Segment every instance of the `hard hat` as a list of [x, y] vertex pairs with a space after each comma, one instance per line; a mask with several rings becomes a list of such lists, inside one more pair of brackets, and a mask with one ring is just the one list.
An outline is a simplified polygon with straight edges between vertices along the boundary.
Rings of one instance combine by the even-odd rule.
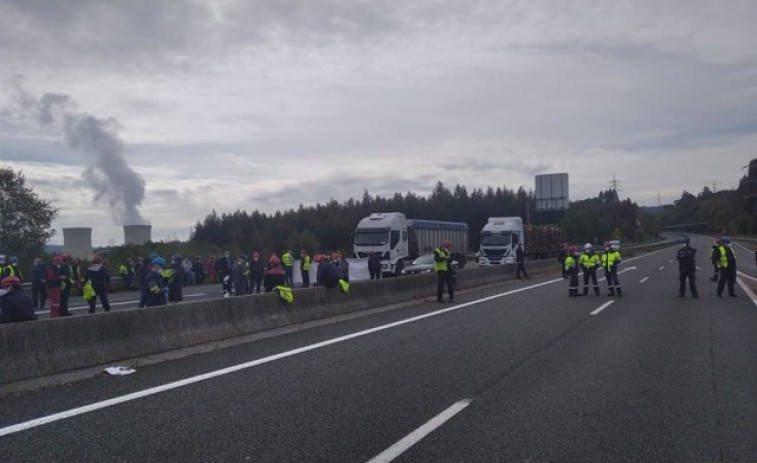
[[12, 264], [18, 264], [18, 257], [14, 256], [11, 256], [9, 260]]
[[571, 253], [576, 253], [577, 251], [577, 246], [573, 245], [570, 245], [568, 248], [568, 252]]
[[276, 256], [271, 256], [268, 261], [269, 264], [273, 265], [277, 265], [280, 263], [280, 259]]
[[605, 241], [603, 244], [603, 248], [608, 249], [606, 248], [610, 248], [610, 243], [609, 241]]
[[8, 276], [3, 279], [0, 283], [0, 287], [4, 287], [13, 286], [21, 287], [22, 284], [20, 279], [18, 277], [14, 276]]
[[93, 263], [96, 264], [101, 264], [103, 261], [102, 257], [98, 256], [95, 256], [93, 259]]
[[587, 251], [591, 250], [593, 248], [591, 244], [590, 243], [586, 243], [584, 246], [584, 250]]
[[163, 267], [165, 267], [165, 259], [162, 257], [158, 256], [154, 258], [153, 258], [151, 262], [151, 265], [157, 265]]
[[62, 255], [58, 255], [53, 257], [53, 262], [58, 263], [62, 263], [65, 261], [65, 257]]
[[252, 253], [252, 257], [258, 257], [260, 256], [259, 252], [255, 251]]

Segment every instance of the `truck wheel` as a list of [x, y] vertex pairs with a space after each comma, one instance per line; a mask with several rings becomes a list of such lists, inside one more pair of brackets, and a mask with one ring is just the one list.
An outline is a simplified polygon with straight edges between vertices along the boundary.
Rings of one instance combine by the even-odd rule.
[[404, 262], [400, 260], [400, 261], [397, 262], [395, 270], [395, 276], [401, 276], [401, 273], [404, 267]]

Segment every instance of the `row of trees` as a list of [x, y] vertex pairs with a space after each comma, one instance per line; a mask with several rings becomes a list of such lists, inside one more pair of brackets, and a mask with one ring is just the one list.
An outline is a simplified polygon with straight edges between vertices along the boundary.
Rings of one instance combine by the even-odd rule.
[[620, 201], [613, 190], [601, 192], [597, 198], [571, 203], [570, 210], [564, 213], [534, 213], [535, 198], [521, 187], [516, 191], [504, 187], [468, 190], [462, 184], [450, 189], [439, 181], [430, 196], [425, 197], [410, 193], [396, 193], [390, 198], [371, 196], [366, 190], [361, 200], [351, 199], [342, 203], [332, 200], [326, 204], [307, 207], [300, 205], [298, 209], [268, 215], [257, 211], [250, 213], [243, 211], [219, 215], [214, 211], [196, 225], [190, 241], [226, 247], [235, 252], [253, 249], [348, 249], [351, 243], [351, 235], [359, 220], [374, 212], [401, 211], [411, 218], [466, 222], [469, 226], [470, 248], [475, 249], [478, 245], [480, 231], [489, 216], [514, 216], [529, 217], [534, 224], [559, 222], [565, 229], [569, 239], [576, 241], [601, 240], [613, 237], [639, 240], [655, 230], [643, 228], [645, 221], [641, 220], [638, 206], [628, 200]]
[[661, 226], [669, 226], [679, 224], [706, 223], [705, 229], [709, 232], [739, 235], [752, 235], [757, 234], [757, 159], [753, 159], [749, 164], [747, 174], [740, 180], [738, 188], [734, 190], [723, 190], [715, 192], [705, 186], [697, 196], [684, 190], [681, 197], [672, 205], [663, 207], [658, 218]]

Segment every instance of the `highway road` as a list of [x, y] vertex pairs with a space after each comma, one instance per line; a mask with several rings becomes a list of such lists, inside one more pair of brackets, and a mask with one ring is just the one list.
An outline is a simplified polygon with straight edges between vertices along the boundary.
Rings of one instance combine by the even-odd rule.
[[[437, 304], [433, 298], [402, 308], [145, 367], [128, 376], [103, 376], [0, 400], [0, 455], [3, 461], [27, 462], [211, 462], [469, 462], [626, 461], [657, 462], [684, 461], [757, 462], [757, 300], [739, 285], [737, 298], [717, 298], [709, 276], [709, 241], [698, 238], [700, 299], [679, 298], [675, 247], [625, 261], [622, 266], [623, 299], [598, 296], [568, 298], [567, 281], [549, 276], [505, 283], [459, 294], [453, 304]], [[756, 277], [753, 255], [736, 246], [745, 285]]]

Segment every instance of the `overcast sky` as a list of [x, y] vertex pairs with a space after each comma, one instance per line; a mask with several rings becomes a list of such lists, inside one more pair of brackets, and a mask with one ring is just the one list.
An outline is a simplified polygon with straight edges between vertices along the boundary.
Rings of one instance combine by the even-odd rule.
[[[122, 243], [121, 215], [108, 202], [140, 201], [139, 186], [145, 190], [137, 211], [154, 226], [153, 239], [188, 238], [190, 227], [214, 209], [221, 213], [239, 209], [269, 212], [362, 196], [363, 190], [384, 196], [411, 191], [426, 196], [439, 180], [448, 186], [534, 188], [534, 174], [568, 172], [572, 200], [594, 196], [616, 176], [622, 183], [622, 195], [642, 205], [673, 202], [685, 190], [698, 193], [704, 185], [734, 189], [750, 159], [757, 156], [757, 14], [754, 0], [551, 0], [497, 1], [475, 0], [242, 0], [236, 1], [128, 0], [0, 0], [0, 161], [24, 172], [33, 189], [61, 209], [55, 227], [92, 226], [94, 244]], [[109, 160], [120, 156], [137, 175], [119, 191], [102, 193], [103, 181], [129, 172], [105, 172], [98, 151], [79, 138], [87, 120], [107, 135]], [[66, 103], [46, 122], [30, 113], [48, 92]], [[60, 230], [52, 242], [63, 243]]]

